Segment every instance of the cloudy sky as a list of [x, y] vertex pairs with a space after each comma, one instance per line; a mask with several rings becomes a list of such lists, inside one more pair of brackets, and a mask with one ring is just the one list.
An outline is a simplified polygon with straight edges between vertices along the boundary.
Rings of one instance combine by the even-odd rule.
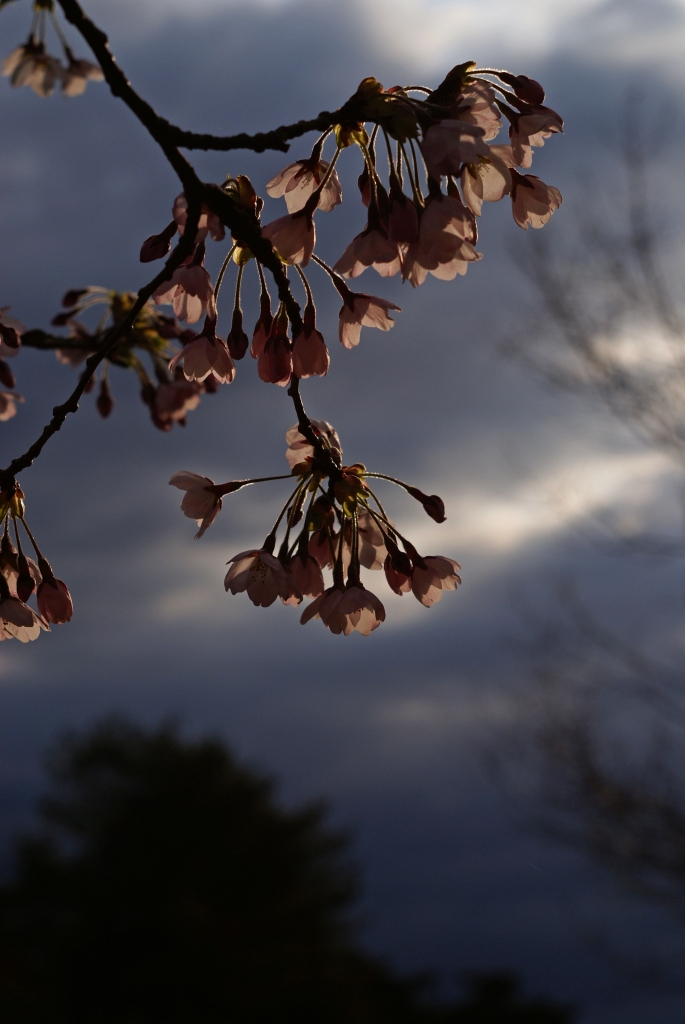
[[[606, 555], [587, 539], [595, 518], [610, 508], [638, 518], [657, 500], [668, 528], [673, 476], [668, 459], [640, 445], [599, 408], [549, 389], [500, 351], [503, 341], [522, 336], [541, 315], [535, 294], [519, 270], [528, 243], [501, 203], [484, 211], [479, 247], [485, 258], [454, 283], [430, 280], [418, 291], [366, 274], [360, 285], [401, 305], [393, 332], [366, 332], [354, 353], [342, 350], [334, 340], [338, 307], [324, 280], [314, 278], [321, 327], [333, 351], [330, 375], [302, 385], [309, 413], [336, 424], [348, 462], [360, 461], [444, 496], [449, 520], [438, 527], [398, 493], [387, 491], [388, 510], [420, 549], [457, 558], [463, 566], [464, 587], [429, 611], [369, 580], [386, 604], [387, 622], [371, 637], [332, 638], [317, 621], [301, 628], [291, 608], [258, 609], [222, 590], [226, 560], [262, 541], [283, 499], [278, 482], [232, 496], [211, 531], [197, 543], [167, 479], [182, 467], [220, 479], [283, 472], [284, 433], [294, 418], [282, 390], [259, 383], [251, 359], [239, 365], [235, 383], [204, 400], [185, 428], [163, 436], [150, 425], [133, 380], [113, 370], [114, 414], [103, 423], [88, 399], [23, 479], [33, 531], [75, 598], [75, 620], [32, 645], [5, 644], [0, 654], [0, 795], [5, 834], [20, 819], [40, 780], [37, 756], [62, 728], [86, 724], [114, 709], [150, 723], [175, 715], [189, 733], [219, 732], [245, 759], [277, 775], [286, 802], [326, 795], [334, 818], [352, 829], [365, 877], [365, 942], [403, 969], [433, 968], [447, 985], [464, 969], [513, 968], [531, 990], [582, 1004], [584, 1024], [682, 1020], [682, 995], [636, 987], [617, 965], [621, 957], [597, 952], [597, 935], [639, 962], [647, 935], [675, 948], [682, 938], [655, 912], [629, 902], [578, 855], [546, 844], [525, 827], [519, 805], [483, 772], [485, 755], [521, 711], [527, 666], [507, 641], [521, 631], [521, 606], [551, 607], [559, 578], [573, 576], [585, 600], [611, 625], [650, 644], [657, 632], [677, 645], [679, 624], [664, 609], [680, 584], [673, 569], [647, 567]], [[163, 115], [182, 126], [222, 133], [269, 128], [337, 106], [371, 73], [387, 85], [419, 78], [434, 85], [453, 64], [469, 59], [541, 78], [551, 104], [567, 118], [567, 132], [536, 155], [535, 173], [562, 189], [566, 201], [546, 230], [552, 243], [563, 247], [586, 203], [590, 168], [604, 203], [621, 201], [622, 185], [615, 154], [627, 89], [648, 63], [647, 110], [668, 110], [678, 123], [685, 26], [685, 4], [678, 2], [432, 2], [428, 0], [230, 3], [225, 0], [95, 0], [87, 8], [105, 28], [126, 74]], [[135, 120], [98, 84], [79, 100], [46, 99], [0, 87], [4, 142], [0, 155], [1, 299], [30, 327], [46, 327], [66, 288], [95, 284], [136, 290], [150, 273], [136, 261], [141, 240], [167, 223], [177, 187], [173, 175]], [[2, 429], [5, 462], [33, 440], [53, 405], [72, 387], [71, 370], [28, 350], [14, 363], [25, 405]], [[361, 168], [353, 153], [339, 162], [347, 202], [319, 224], [319, 252], [333, 261], [364, 221], [353, 183]], [[258, 190], [286, 162], [282, 154], [193, 154], [207, 181], [247, 172]], [[0, 15], [4, 52], [25, 37], [30, 11], [23, 0]], [[246, 319], [257, 318], [254, 293], [245, 299]], [[308, 139], [292, 144], [293, 157], [307, 154]], [[213, 245], [209, 260], [214, 271], [224, 253]], [[267, 219], [284, 212], [269, 200]]]

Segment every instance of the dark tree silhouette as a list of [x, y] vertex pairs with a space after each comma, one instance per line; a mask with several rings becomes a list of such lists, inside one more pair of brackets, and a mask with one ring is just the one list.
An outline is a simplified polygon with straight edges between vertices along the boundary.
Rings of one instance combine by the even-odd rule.
[[[0, 890], [0, 1018], [4, 1024], [277, 1024], [410, 1024], [493, 1020], [491, 996], [468, 1004], [465, 1018], [454, 1008], [424, 1006], [419, 999], [420, 982], [398, 978], [354, 946], [349, 910], [355, 891], [355, 876], [342, 856], [346, 839], [324, 827], [322, 805], [287, 812], [274, 805], [272, 783], [238, 764], [220, 741], [185, 742], [168, 727], [149, 733], [120, 721], [109, 721], [85, 736], [66, 739], [50, 763], [53, 793], [42, 805], [43, 829], [19, 845], [15, 878]], [[517, 1015], [499, 1015], [497, 1021], [536, 1024], [564, 1024], [571, 1019], [560, 1010], [530, 1010], [521, 1003]]]

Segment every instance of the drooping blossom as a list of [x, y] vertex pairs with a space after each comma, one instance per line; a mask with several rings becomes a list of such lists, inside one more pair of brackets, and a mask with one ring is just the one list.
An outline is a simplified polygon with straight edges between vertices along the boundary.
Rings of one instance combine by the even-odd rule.
[[246, 592], [251, 601], [257, 606], [268, 607], [279, 597], [285, 601], [290, 600], [292, 595], [284, 567], [274, 555], [265, 549], [241, 552], [229, 561], [230, 567], [224, 581], [225, 589], [233, 594]]
[[541, 108], [527, 113], [515, 116], [512, 120], [509, 131], [511, 145], [516, 166], [528, 168], [532, 165], [532, 147], [543, 147], [545, 140], [553, 134], [563, 132], [563, 121], [556, 113], [548, 108]]
[[441, 600], [443, 591], [454, 591], [461, 582], [458, 572], [460, 567], [457, 562], [449, 558], [441, 556], [429, 556], [422, 559], [423, 565], [414, 564], [411, 580], [411, 587], [415, 597], [425, 606], [429, 607]]
[[445, 119], [430, 127], [420, 145], [430, 176], [438, 182], [442, 176], [459, 174], [463, 164], [476, 162], [481, 155], [488, 156], [488, 146], [483, 140], [485, 131], [476, 125], [454, 119]]
[[12, 87], [30, 86], [37, 95], [43, 98], [50, 96], [54, 90], [56, 82], [62, 80], [65, 72], [58, 59], [48, 54], [43, 44], [30, 37], [27, 43], [16, 48], [4, 61], [2, 67], [2, 76], [9, 76]]
[[311, 216], [303, 213], [296, 213], [281, 217], [267, 224], [262, 227], [262, 235], [270, 240], [277, 253], [286, 263], [304, 266], [308, 264], [315, 246], [315, 231], [314, 222]]
[[306, 325], [301, 332], [294, 339], [292, 349], [292, 358], [293, 372], [297, 377], [302, 379], [314, 376], [323, 376], [327, 374], [330, 362], [330, 356], [323, 336], [316, 328], [312, 328], [308, 331]]
[[216, 309], [214, 291], [209, 274], [204, 267], [195, 263], [177, 267], [170, 280], [161, 284], [152, 296], [157, 305], [171, 304], [178, 319], [193, 323], [197, 322], [203, 314], [216, 320]]
[[[309, 198], [320, 185], [329, 167], [329, 163], [322, 160], [297, 160], [284, 168], [266, 184], [266, 192], [273, 198], [283, 197], [291, 214], [303, 209]], [[329, 212], [342, 202], [342, 188], [336, 171], [333, 170], [320, 195], [317, 208], [323, 212]]]
[[419, 222], [417, 210], [413, 201], [405, 195], [395, 175], [391, 181], [389, 196], [388, 229], [388, 239], [397, 246], [402, 255], [410, 245], [417, 240], [419, 231]]
[[13, 357], [17, 355], [21, 345], [20, 337], [25, 331], [25, 327], [20, 321], [13, 317], [7, 315], [7, 311], [11, 308], [10, 306], [0, 307], [0, 357], [3, 358]]
[[48, 622], [55, 624], [63, 624], [71, 620], [73, 613], [73, 605], [70, 593], [65, 583], [61, 580], [57, 579], [51, 574], [43, 573], [43, 580], [37, 590], [37, 605], [40, 616]]
[[[204, 241], [208, 233], [214, 241], [222, 241], [225, 237], [225, 228], [219, 217], [204, 204], [202, 204], [195, 241], [198, 243]], [[188, 216], [188, 203], [183, 191], [174, 201], [172, 211], [179, 235], [183, 236]]]
[[303, 595], [296, 576], [292, 570], [292, 565], [284, 565], [285, 579], [285, 585], [287, 590], [287, 594], [281, 594], [280, 597], [283, 604], [295, 607], [302, 603]]
[[360, 564], [365, 568], [371, 570], [379, 570], [383, 568], [387, 553], [384, 536], [373, 516], [367, 511], [358, 513], [359, 557]]
[[421, 217], [418, 242], [409, 247], [403, 266], [403, 278], [416, 287], [424, 282], [428, 273], [442, 280], [452, 280], [457, 274], [464, 275], [470, 262], [475, 262], [483, 257], [473, 248], [477, 235], [475, 218], [456, 195], [445, 195], [436, 191], [431, 194]]
[[477, 126], [483, 130], [483, 141], [488, 142], [496, 137], [502, 127], [502, 123], [496, 103], [496, 94], [491, 85], [481, 81], [475, 81], [467, 84], [457, 98], [452, 113], [454, 117], [464, 122]]
[[163, 382], [156, 388], [153, 399], [155, 424], [168, 431], [174, 423], [184, 424], [187, 413], [197, 408], [201, 400], [202, 387], [195, 381], [188, 381], [183, 377], [169, 382]]
[[49, 631], [49, 625], [27, 605], [16, 596], [8, 595], [0, 598], [0, 640], [16, 639], [23, 643], [37, 639], [43, 629]]
[[337, 542], [336, 535], [332, 535], [329, 527], [325, 526], [311, 534], [308, 546], [308, 552], [317, 562], [321, 569], [332, 567], [334, 563], [337, 546]]
[[383, 277], [393, 276], [400, 271], [400, 255], [397, 244], [389, 239], [388, 233], [380, 223], [371, 223], [352, 240], [334, 266], [334, 270], [347, 278], [356, 278], [368, 268], [372, 267]]
[[173, 372], [181, 363], [186, 380], [204, 382], [211, 374], [220, 383], [231, 383], [235, 376], [235, 366], [225, 343], [216, 333], [216, 320], [207, 316], [201, 333], [197, 335], [178, 352], [169, 363], [169, 369]]
[[385, 576], [388, 584], [395, 594], [400, 596], [411, 591], [411, 564], [406, 568], [397, 566], [396, 561], [390, 553], [386, 557], [384, 565]]
[[252, 341], [250, 347], [250, 353], [252, 357], [258, 359], [264, 348], [271, 331], [273, 320], [269, 295], [264, 292], [260, 298], [260, 316], [255, 326]]
[[180, 507], [186, 517], [194, 519], [200, 528], [194, 539], [199, 539], [213, 522], [222, 507], [222, 499], [216, 494], [214, 481], [207, 477], [188, 471], [179, 471], [170, 478], [169, 484], [185, 491]]
[[268, 338], [258, 357], [258, 375], [262, 381], [284, 387], [289, 384], [293, 372], [292, 349], [287, 333], [288, 325], [287, 317], [283, 308], [273, 321]]
[[388, 332], [396, 323], [389, 314], [389, 310], [400, 311], [400, 307], [387, 300], [362, 293], [354, 293], [350, 291], [346, 294], [343, 306], [340, 311], [339, 332], [340, 341], [346, 349], [351, 349], [359, 344], [362, 325], [372, 327]]
[[320, 565], [318, 559], [307, 552], [303, 555], [296, 553], [291, 562], [289, 567], [303, 596], [309, 598], [316, 598], [324, 592], [324, 583]]
[[[299, 472], [308, 471], [314, 456], [314, 448], [310, 441], [300, 432], [299, 426], [295, 425], [286, 431], [285, 437], [288, 445], [285, 455], [291, 470]], [[341, 444], [335, 428], [327, 421], [311, 420], [311, 425], [326, 447], [336, 454], [339, 460], [342, 454]]]
[[562, 196], [558, 189], [545, 183], [535, 175], [522, 175], [513, 170], [512, 175], [512, 211], [515, 222], [521, 227], [527, 230], [528, 226], [535, 228], [543, 227], [562, 203]]
[[97, 65], [83, 59], [77, 59], [70, 55], [69, 64], [62, 76], [62, 91], [64, 95], [71, 97], [82, 95], [85, 91], [88, 81], [104, 81], [104, 75], [101, 68]]
[[9, 420], [15, 416], [17, 411], [17, 403], [24, 403], [24, 398], [18, 393], [11, 391], [0, 390], [0, 422], [4, 422]]
[[305, 624], [312, 619], [319, 618], [332, 633], [348, 635], [356, 630], [366, 637], [385, 620], [385, 610], [379, 599], [359, 583], [355, 583], [342, 588], [335, 586], [327, 589], [304, 610], [300, 622]]
[[483, 201], [496, 202], [511, 192], [512, 181], [510, 169], [506, 162], [497, 155], [496, 149], [501, 147], [491, 147], [490, 154], [487, 160], [483, 158], [477, 163], [465, 165], [461, 177], [462, 188], [465, 204], [476, 217], [481, 215]]

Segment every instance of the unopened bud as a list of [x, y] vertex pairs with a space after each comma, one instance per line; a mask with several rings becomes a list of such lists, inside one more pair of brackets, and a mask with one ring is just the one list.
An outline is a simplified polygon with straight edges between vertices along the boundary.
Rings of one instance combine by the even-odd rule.
[[35, 582], [31, 573], [28, 562], [24, 554], [22, 553], [17, 556], [18, 575], [16, 587], [17, 589], [17, 595], [21, 601], [25, 602], [29, 599], [35, 588]]
[[96, 403], [97, 410], [102, 418], [108, 418], [112, 411], [114, 406], [114, 402], [109, 387], [107, 379], [102, 379], [100, 387], [100, 391]]
[[432, 519], [438, 523], [443, 523], [446, 519], [444, 502], [438, 495], [427, 495], [415, 487], [407, 486], [406, 489], [408, 493], [422, 504], [425, 511]]

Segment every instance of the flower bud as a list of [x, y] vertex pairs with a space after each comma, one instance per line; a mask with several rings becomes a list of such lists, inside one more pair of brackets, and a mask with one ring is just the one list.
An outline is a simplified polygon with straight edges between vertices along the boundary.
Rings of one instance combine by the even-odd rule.
[[101, 379], [100, 390], [96, 403], [96, 407], [98, 412], [102, 418], [108, 418], [113, 410], [114, 403], [108, 383], [107, 379]]
[[408, 486], [406, 488], [408, 493], [422, 504], [425, 511], [432, 519], [438, 523], [442, 523], [446, 520], [444, 503], [440, 497], [436, 495], [426, 495], [416, 487]]

